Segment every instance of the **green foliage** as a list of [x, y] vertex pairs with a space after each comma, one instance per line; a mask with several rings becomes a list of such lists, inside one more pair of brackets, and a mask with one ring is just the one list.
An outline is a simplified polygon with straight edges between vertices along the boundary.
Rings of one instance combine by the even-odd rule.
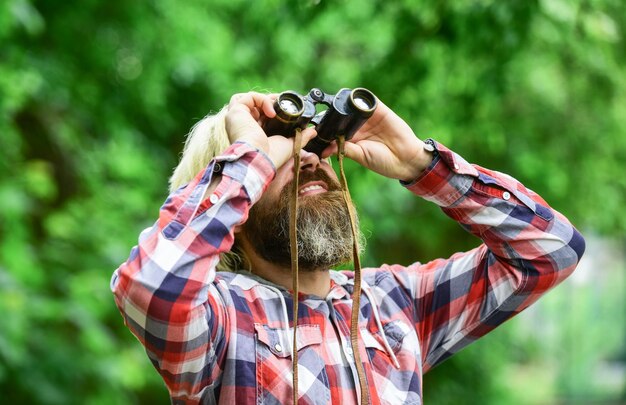
[[[624, 42], [626, 14], [620, 0], [546, 0], [499, 2], [494, 0], [422, 1], [247, 1], [241, 0], [120, 2], [7, 0], [0, 4], [0, 202], [0, 314], [0, 397], [9, 403], [168, 403], [164, 387], [135, 340], [123, 326], [108, 289], [110, 274], [126, 257], [140, 230], [154, 221], [188, 129], [203, 115], [219, 109], [235, 91], [292, 89], [303, 92], [314, 86], [331, 92], [343, 87], [366, 86], [406, 119], [420, 137], [432, 137], [455, 149], [473, 162], [515, 175], [568, 215], [578, 226], [608, 235], [624, 235], [626, 220], [619, 210], [626, 204], [626, 178], [623, 174], [626, 155], [626, 85]], [[431, 205], [410, 197], [399, 185], [349, 164], [347, 177], [370, 239], [364, 263], [424, 261], [475, 246], [476, 241]], [[500, 403], [510, 392], [498, 373], [506, 363], [520, 361], [508, 348], [516, 339], [512, 332], [498, 332], [428, 375], [426, 392], [433, 403], [451, 403], [474, 397], [476, 403]], [[561, 379], [552, 395], [574, 395], [577, 387]]]

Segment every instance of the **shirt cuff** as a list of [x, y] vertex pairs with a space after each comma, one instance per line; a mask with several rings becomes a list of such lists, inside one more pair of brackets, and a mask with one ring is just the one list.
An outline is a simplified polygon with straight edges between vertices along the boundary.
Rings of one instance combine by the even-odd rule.
[[478, 177], [478, 173], [477, 169], [460, 156], [453, 152], [443, 145], [433, 141], [429, 141], [435, 148], [435, 157], [430, 167], [425, 170], [417, 179], [409, 183], [402, 182], [404, 186], [417, 195], [442, 207], [448, 207], [454, 204], [466, 194], [473, 182], [474, 178]]

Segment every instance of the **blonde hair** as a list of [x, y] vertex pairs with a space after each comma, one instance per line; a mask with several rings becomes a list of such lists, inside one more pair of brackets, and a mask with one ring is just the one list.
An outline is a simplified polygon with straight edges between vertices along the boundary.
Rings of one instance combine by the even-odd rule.
[[169, 192], [173, 192], [182, 186], [188, 183], [204, 168], [205, 168], [214, 157], [222, 153], [230, 144], [228, 136], [225, 127], [225, 116], [227, 111], [226, 106], [216, 114], [208, 115], [193, 126], [186, 139], [180, 162], [175, 169], [169, 181]]
[[[187, 184], [203, 169], [207, 166], [214, 157], [220, 155], [231, 145], [225, 127], [225, 119], [227, 108], [223, 107], [218, 113], [206, 116], [193, 126], [186, 139], [180, 161], [169, 180], [169, 192], [172, 193], [181, 187]], [[248, 261], [236, 241], [230, 251], [222, 253], [217, 266], [217, 271], [235, 271], [243, 268]]]

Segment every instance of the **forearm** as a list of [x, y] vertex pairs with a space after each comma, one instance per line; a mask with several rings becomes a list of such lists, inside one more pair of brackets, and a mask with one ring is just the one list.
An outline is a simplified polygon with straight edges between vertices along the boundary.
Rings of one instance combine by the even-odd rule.
[[472, 251], [457, 254], [446, 260], [438, 260], [416, 267], [413, 291], [419, 320], [417, 326], [423, 341], [427, 368], [494, 328], [532, 303], [544, 293], [571, 274], [584, 251], [584, 239], [563, 215], [554, 210], [540, 197], [509, 176], [469, 164], [459, 156], [438, 144], [439, 156], [436, 161], [418, 180], [406, 186], [415, 193], [439, 205], [446, 214], [461, 224], [463, 228], [482, 239], [484, 244]]
[[[221, 332], [219, 297], [210, 297], [209, 290], [220, 254], [232, 248], [234, 237], [234, 228], [245, 221], [250, 205], [257, 200], [274, 175], [274, 168], [264, 156], [245, 144], [235, 144], [213, 161], [188, 185], [172, 194], [161, 208], [158, 221], [152, 228], [143, 232], [129, 259], [115, 272], [111, 284], [117, 305], [131, 330], [145, 346], [147, 351], [160, 370], [170, 388], [175, 387], [178, 372], [206, 357], [207, 342], [213, 342]], [[214, 179], [220, 177], [212, 192], [206, 193]], [[193, 339], [204, 344], [185, 344]]]
[[543, 273], [566, 271], [570, 272], [577, 263], [584, 250], [584, 241], [578, 232], [564, 216], [550, 207], [540, 196], [524, 187], [521, 183], [507, 175], [469, 164], [459, 156], [438, 144], [439, 158], [435, 165], [413, 184], [407, 185], [410, 190], [439, 205], [446, 214], [458, 222], [467, 230], [484, 241], [489, 250], [499, 258], [520, 266], [527, 262], [526, 269]]

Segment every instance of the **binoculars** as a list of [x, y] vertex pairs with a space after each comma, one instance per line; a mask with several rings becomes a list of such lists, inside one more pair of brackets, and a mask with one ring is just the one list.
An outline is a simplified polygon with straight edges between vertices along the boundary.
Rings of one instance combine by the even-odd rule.
[[[267, 136], [278, 135], [293, 137], [297, 128], [304, 129], [308, 124], [313, 124], [317, 132], [317, 136], [310, 141], [303, 149], [321, 156], [322, 151], [342, 134], [348, 141], [374, 112], [377, 106], [377, 100], [374, 94], [365, 88], [342, 89], [335, 95], [325, 93], [318, 88], [314, 88], [304, 97], [293, 91], [286, 91], [279, 94], [274, 104], [274, 108], [277, 113], [275, 117], [266, 121], [262, 127]], [[318, 104], [325, 105], [326, 109], [318, 113], [316, 108]]]

